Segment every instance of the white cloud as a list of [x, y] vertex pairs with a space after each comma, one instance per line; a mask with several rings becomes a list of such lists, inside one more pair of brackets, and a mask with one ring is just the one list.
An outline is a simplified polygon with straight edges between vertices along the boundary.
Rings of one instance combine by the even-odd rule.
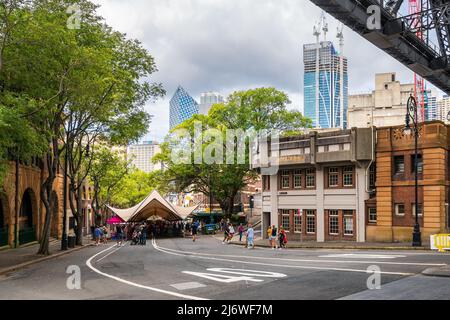
[[[226, 95], [235, 90], [251, 88], [259, 86], [273, 86], [289, 93], [293, 102], [292, 108], [302, 109], [303, 72], [302, 51], [303, 44], [315, 41], [312, 32], [313, 24], [320, 16], [320, 10], [309, 1], [286, 0], [94, 0], [101, 5], [99, 12], [112, 27], [140, 40], [155, 58], [159, 71], [151, 80], [162, 82], [167, 92], [167, 97], [155, 104], [148, 104], [147, 109], [154, 117], [148, 138], [162, 139], [168, 129], [169, 100], [178, 85], [181, 85], [197, 100], [202, 91], [216, 91]], [[375, 73], [395, 71], [403, 82], [412, 81], [412, 73], [398, 62], [347, 28], [345, 28], [345, 53], [349, 60], [350, 93], [373, 90]], [[328, 39], [335, 39], [338, 22], [333, 18], [327, 15], [330, 28]]]

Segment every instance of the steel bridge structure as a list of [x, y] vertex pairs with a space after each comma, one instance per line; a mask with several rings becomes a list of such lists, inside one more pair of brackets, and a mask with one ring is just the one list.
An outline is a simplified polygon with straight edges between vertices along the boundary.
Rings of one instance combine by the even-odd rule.
[[399, 61], [420, 76], [450, 95], [450, 0], [421, 0], [421, 11], [411, 14], [403, 10], [408, 4], [408, 0], [309, 0], [372, 43]]

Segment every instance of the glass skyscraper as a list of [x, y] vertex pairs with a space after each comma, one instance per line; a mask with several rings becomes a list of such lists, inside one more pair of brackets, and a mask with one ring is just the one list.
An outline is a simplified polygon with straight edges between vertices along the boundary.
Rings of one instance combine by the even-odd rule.
[[[347, 59], [343, 57], [343, 112], [341, 115], [341, 97], [340, 93], [341, 89], [341, 58], [331, 41], [323, 41], [319, 43], [304, 45], [304, 110], [305, 116], [312, 119], [314, 128], [335, 128], [340, 127], [347, 128], [348, 96], [348, 70]], [[319, 63], [317, 66], [317, 53], [319, 57]], [[343, 126], [340, 122], [343, 121]], [[317, 76], [317, 70], [319, 71]]]
[[199, 113], [199, 106], [197, 102], [180, 86], [179, 86], [176, 91], [174, 95], [170, 101], [170, 117], [169, 121], [170, 129], [171, 130], [186, 120], [190, 119], [194, 115]]

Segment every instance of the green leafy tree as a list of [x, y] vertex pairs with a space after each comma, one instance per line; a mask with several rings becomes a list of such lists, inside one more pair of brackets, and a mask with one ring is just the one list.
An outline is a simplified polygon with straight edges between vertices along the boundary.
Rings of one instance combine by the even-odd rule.
[[[183, 123], [173, 130], [173, 134], [181, 132], [183, 137], [176, 137], [173, 141], [162, 144], [162, 153], [154, 157], [154, 161], [162, 162], [166, 169], [161, 177], [175, 192], [200, 192], [208, 196], [212, 196], [220, 205], [222, 210], [230, 217], [233, 212], [237, 194], [249, 183], [256, 179], [257, 173], [251, 169], [249, 151], [251, 139], [256, 138], [261, 129], [269, 133], [274, 131], [291, 132], [299, 132], [311, 126], [311, 121], [303, 116], [300, 112], [287, 110], [287, 106], [290, 102], [286, 94], [273, 88], [259, 88], [251, 90], [236, 92], [229, 96], [227, 103], [214, 105], [208, 115], [197, 115]], [[231, 144], [225, 142], [230, 129], [235, 130], [236, 135]], [[202, 160], [205, 154], [223, 161], [209, 163]], [[188, 161], [179, 161], [176, 156], [180, 150]], [[244, 132], [255, 131], [255, 137], [243, 136]], [[234, 153], [234, 158], [226, 159], [225, 155], [230, 152]], [[245, 145], [245, 152], [238, 148], [240, 142]], [[196, 125], [201, 124], [201, 132], [197, 132]], [[201, 141], [200, 146], [195, 148], [195, 141]], [[215, 137], [210, 137], [212, 129]], [[198, 161], [199, 154], [202, 161]]]

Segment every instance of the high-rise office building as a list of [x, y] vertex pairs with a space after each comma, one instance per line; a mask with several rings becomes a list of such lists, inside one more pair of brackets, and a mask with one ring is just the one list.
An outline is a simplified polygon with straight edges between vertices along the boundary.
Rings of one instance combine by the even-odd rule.
[[438, 100], [437, 104], [438, 114], [438, 120], [440, 120], [446, 123], [450, 123], [450, 96], [444, 96], [442, 99]]
[[170, 101], [170, 130], [177, 126], [186, 120], [190, 119], [194, 115], [199, 113], [199, 106], [197, 102], [179, 85], [175, 93]]
[[436, 94], [435, 94], [431, 91], [427, 90], [426, 92], [425, 90], [425, 105], [426, 117], [426, 121], [430, 121], [439, 120], [438, 109], [438, 102]]
[[[342, 56], [342, 41], [341, 44], [341, 53], [337, 52], [332, 42], [328, 41], [323, 41], [312, 44], [306, 44], [303, 49], [304, 55], [304, 115], [312, 119], [314, 128], [347, 128], [348, 92], [348, 71], [347, 58]], [[340, 108], [343, 104], [343, 109]], [[341, 90], [343, 94], [341, 97]]]
[[201, 93], [199, 109], [199, 114], [207, 115], [212, 106], [215, 104], [223, 103], [225, 101], [224, 100], [223, 96], [218, 93], [212, 92]]
[[128, 146], [127, 157], [136, 168], [147, 173], [157, 170], [161, 170], [161, 164], [154, 164], [152, 160], [154, 156], [161, 152], [160, 147], [158, 143], [153, 141], [148, 141], [141, 144]]

